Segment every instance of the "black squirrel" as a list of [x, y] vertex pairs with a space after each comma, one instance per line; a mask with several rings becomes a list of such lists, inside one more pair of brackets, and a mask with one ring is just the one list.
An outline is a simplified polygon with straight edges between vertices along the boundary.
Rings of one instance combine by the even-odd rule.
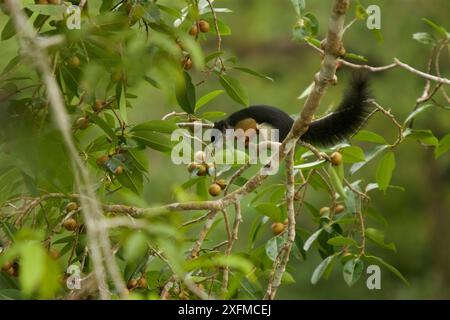
[[[368, 79], [366, 73], [354, 73], [343, 99], [336, 110], [325, 116], [311, 122], [307, 131], [301, 136], [300, 140], [314, 145], [323, 146], [329, 146], [334, 145], [348, 138], [359, 130], [366, 120], [371, 110], [368, 100], [371, 96], [369, 90]], [[279, 142], [283, 141], [289, 132], [295, 120], [285, 112], [275, 107], [263, 105], [254, 105], [235, 112], [225, 119], [214, 123], [214, 127], [222, 132], [228, 129], [242, 129], [245, 131], [249, 129], [258, 129], [258, 125], [263, 124], [267, 124], [274, 128], [279, 129]]]

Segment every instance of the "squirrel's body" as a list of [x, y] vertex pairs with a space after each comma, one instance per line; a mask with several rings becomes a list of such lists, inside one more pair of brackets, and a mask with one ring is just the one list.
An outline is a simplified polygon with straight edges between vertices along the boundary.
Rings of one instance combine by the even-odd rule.
[[[357, 74], [353, 78], [347, 91], [342, 101], [334, 112], [311, 122], [307, 131], [301, 136], [301, 140], [315, 145], [326, 146], [333, 145], [342, 141], [358, 131], [363, 124], [370, 112], [369, 94], [367, 78], [361, 74]], [[267, 124], [279, 130], [279, 142], [283, 141], [288, 134], [295, 120], [285, 112], [275, 107], [262, 105], [257, 105], [242, 109], [232, 114], [227, 118], [215, 123], [214, 127], [222, 131], [229, 128], [240, 129], [246, 130], [251, 128], [257, 130], [259, 125], [263, 124]]]

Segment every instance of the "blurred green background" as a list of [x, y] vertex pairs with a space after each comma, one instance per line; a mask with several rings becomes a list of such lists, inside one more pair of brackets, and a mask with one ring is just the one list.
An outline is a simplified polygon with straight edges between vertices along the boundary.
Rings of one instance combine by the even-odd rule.
[[[367, 290], [365, 281], [367, 276], [363, 275], [358, 284], [350, 288], [344, 282], [339, 268], [335, 268], [329, 280], [322, 280], [314, 287], [309, 280], [315, 267], [321, 260], [317, 254], [309, 254], [307, 261], [300, 262], [293, 259], [288, 270], [294, 277], [297, 283], [280, 287], [278, 298], [293, 299], [383, 299], [423, 299], [450, 298], [450, 152], [435, 161], [432, 151], [412, 141], [406, 141], [396, 150], [397, 166], [392, 183], [404, 187], [406, 191], [390, 190], [386, 195], [377, 191], [372, 194], [372, 201], [377, 211], [384, 215], [388, 222], [387, 227], [368, 220], [370, 225], [385, 229], [387, 240], [396, 243], [397, 253], [370, 246], [370, 251], [382, 257], [400, 270], [410, 283], [409, 288], [383, 268], [381, 290]], [[271, 82], [239, 73], [235, 73], [248, 90], [251, 104], [261, 103], [277, 106], [292, 114], [298, 113], [304, 103], [296, 98], [311, 82], [320, 65], [320, 56], [306, 45], [292, 40], [292, 28], [295, 22], [295, 14], [289, 1], [235, 0], [216, 0], [216, 6], [230, 7], [235, 13], [221, 15], [221, 19], [231, 26], [234, 34], [223, 38], [223, 47], [239, 59], [239, 64], [259, 71], [275, 79]], [[364, 55], [372, 65], [387, 65], [395, 57], [421, 70], [425, 70], [430, 48], [413, 40], [412, 33], [432, 30], [420, 19], [426, 17], [449, 29], [450, 0], [393, 0], [377, 1], [360, 1], [365, 5], [378, 4], [381, 8], [383, 42], [379, 43], [362, 22], [355, 23], [344, 36], [346, 51]], [[403, 70], [396, 69], [372, 76], [373, 92], [379, 103], [388, 108], [402, 121], [412, 109], [424, 86], [425, 80]], [[166, 156], [149, 151], [151, 182], [146, 185], [144, 200], [148, 204], [172, 202], [172, 189], [187, 180], [188, 176], [184, 167], [172, 165]], [[138, 97], [131, 115], [131, 121], [160, 118], [165, 114], [176, 109], [175, 102], [146, 83], [132, 90]], [[450, 131], [450, 114], [439, 108], [432, 108], [419, 117], [414, 128], [431, 128], [439, 139]], [[322, 114], [338, 103], [345, 86], [348, 70], [343, 69], [337, 74], [341, 80], [337, 86], [329, 89], [317, 115]], [[320, 22], [319, 39], [325, 35], [331, 1], [306, 0], [307, 9], [317, 16]], [[378, 114], [367, 124], [367, 129], [382, 134], [391, 142], [395, 139], [396, 130], [387, 119]], [[246, 236], [257, 214], [244, 204], [244, 224], [235, 251], [246, 251]], [[240, 107], [223, 94], [213, 103], [206, 106], [204, 110], [222, 110], [230, 114]], [[14, 38], [2, 42], [0, 68], [4, 67], [18, 49]], [[350, 179], [362, 179], [367, 183], [374, 181], [374, 165], [369, 165]], [[309, 192], [307, 200], [319, 207], [328, 204], [325, 196]], [[441, 68], [444, 76], [450, 77], [449, 52], [443, 50]], [[220, 87], [215, 79], [199, 88], [198, 96]], [[306, 213], [297, 219], [300, 227], [312, 230], [312, 225]], [[271, 236], [270, 225], [266, 225], [265, 233], [260, 240], [260, 245]], [[216, 42], [211, 35], [205, 46], [212, 52]], [[224, 229], [219, 227], [213, 238], [224, 239]], [[6, 20], [3, 15], [0, 21], [0, 29], [4, 26]], [[200, 79], [200, 74], [194, 74], [194, 78]]]

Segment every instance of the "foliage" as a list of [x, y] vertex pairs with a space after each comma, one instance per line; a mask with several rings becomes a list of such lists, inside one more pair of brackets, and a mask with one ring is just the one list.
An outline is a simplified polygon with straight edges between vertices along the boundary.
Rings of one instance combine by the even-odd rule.
[[[273, 79], [240, 63], [222, 48], [223, 37], [230, 36], [233, 29], [222, 20], [232, 10], [216, 7], [213, 0], [159, 1], [142, 0], [122, 1], [91, 1], [83, 7], [81, 29], [67, 29], [65, 7], [68, 3], [37, 4], [27, 0], [22, 3], [28, 18], [41, 37], [64, 36], [65, 42], [48, 48], [48, 55], [72, 123], [72, 131], [79, 153], [95, 180], [95, 191], [101, 202], [137, 207], [148, 205], [141, 199], [144, 187], [170, 189], [166, 186], [152, 185], [152, 169], [149, 164], [150, 149], [165, 155], [169, 172], [171, 164], [169, 158], [173, 145], [169, 135], [182, 123], [198, 120], [207, 123], [224, 115], [218, 111], [203, 113], [203, 107], [226, 93], [229, 103], [249, 105], [249, 94], [236, 75], [242, 73], [265, 81]], [[17, 52], [1, 73], [0, 134], [2, 152], [0, 156], [1, 246], [0, 298], [62, 298], [73, 293], [66, 285], [72, 274], [65, 272], [69, 266], [76, 265], [84, 277], [94, 272], [88, 244], [89, 226], [82, 216], [70, 160], [65, 151], [63, 141], [53, 122], [44, 81], [30, 69], [30, 63]], [[196, 289], [226, 298], [262, 298], [275, 260], [288, 240], [287, 228], [267, 240], [261, 230], [276, 223], [286, 225], [287, 211], [284, 182], [269, 182], [249, 195], [249, 209], [258, 213], [247, 234], [240, 233], [248, 248], [233, 252], [229, 211], [211, 218], [198, 211], [189, 214], [161, 211], [128, 219], [140, 221], [135, 227], [110, 228], [109, 233], [120, 272], [134, 298], [196, 298]], [[335, 166], [303, 147], [297, 148], [295, 155], [297, 214], [308, 215], [316, 227], [310, 231], [298, 227], [291, 256], [303, 262], [314, 250], [323, 259], [310, 274], [314, 285], [340, 267], [345, 284], [352, 286], [361, 278], [365, 266], [371, 263], [379, 264], [406, 282], [398, 269], [371, 253], [372, 245], [395, 251], [395, 244], [385, 240], [384, 231], [369, 225], [368, 217], [384, 221], [374, 211], [368, 195], [377, 189], [385, 193], [399, 187], [394, 186], [398, 148], [404, 141], [414, 141], [433, 148], [436, 159], [450, 150], [450, 134], [437, 138], [430, 129], [413, 129], [412, 122], [425, 110], [438, 107], [430, 101], [411, 112], [400, 125], [397, 142], [389, 143], [383, 132], [361, 131], [349, 141], [321, 151], [330, 154], [338, 150], [343, 156], [343, 163]], [[180, 178], [172, 194], [177, 201], [209, 201], [208, 186], [222, 178], [235, 190], [249, 180], [246, 174], [230, 181], [238, 166], [207, 165], [209, 172], [200, 176], [198, 166], [186, 181]], [[129, 110], [137, 107], [135, 90], [142, 85], [157, 88], [166, 96], [168, 117], [139, 122], [129, 121]], [[305, 1], [293, 0], [293, 13], [297, 20], [293, 29], [293, 38], [320, 48], [319, 19], [306, 9]], [[412, 38], [423, 44], [434, 47], [448, 40], [449, 34], [443, 27], [425, 18], [434, 33], [416, 32]], [[201, 243], [198, 252], [193, 252], [200, 233], [198, 226], [205, 221], [211, 221], [210, 234], [228, 233], [226, 244]], [[329, 197], [328, 208], [309, 202], [305, 194], [308, 189]], [[376, 166], [370, 182], [354, 178], [354, 174], [372, 163]], [[18, 36], [10, 16], [0, 35], [3, 41]], [[352, 14], [357, 21], [364, 21], [365, 8], [358, 2]], [[283, 274], [282, 284], [295, 282], [288, 264], [288, 271]], [[106, 221], [125, 213], [105, 209]], [[199, 95], [204, 82], [213, 83], [215, 89]], [[361, 54], [347, 53], [345, 58], [367, 62]], [[399, 124], [391, 113], [383, 108], [387, 123]], [[201, 20], [209, 23], [210, 32], [199, 32]], [[224, 268], [230, 271], [228, 283], [224, 282]], [[6, 15], [10, 15], [4, 3], [2, 9]]]

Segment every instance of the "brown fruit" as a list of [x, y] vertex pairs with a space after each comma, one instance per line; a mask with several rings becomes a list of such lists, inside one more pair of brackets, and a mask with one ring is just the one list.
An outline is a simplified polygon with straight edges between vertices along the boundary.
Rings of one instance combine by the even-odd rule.
[[193, 162], [191, 163], [187, 166], [188, 173], [189, 171], [190, 173], [194, 171], [196, 168], [197, 170], [198, 164]]
[[210, 30], [210, 25], [207, 21], [203, 20], [200, 20], [199, 23], [199, 27], [200, 31], [204, 33], [208, 33]]
[[189, 33], [190, 35], [195, 36], [198, 34], [198, 28], [196, 24], [195, 24], [190, 28]]
[[137, 286], [140, 288], [147, 288], [148, 286], [147, 281], [145, 277], [140, 277], [142, 278], [139, 278], [137, 282]]
[[178, 299], [185, 300], [189, 299], [189, 293], [183, 290], [183, 292], [182, 290], [178, 296], [180, 298]]
[[100, 157], [96, 159], [96, 164], [99, 166], [103, 166], [108, 162], [109, 158], [109, 156], [107, 155], [104, 155], [100, 156]]
[[190, 70], [192, 68], [193, 64], [192, 59], [189, 57], [188, 57], [183, 60], [183, 68], [186, 70]]
[[76, 123], [76, 127], [83, 130], [87, 128], [88, 127], [90, 122], [88, 118], [86, 117], [81, 117], [77, 119]]
[[52, 249], [49, 251], [49, 255], [52, 259], [57, 260], [59, 257], [59, 251], [55, 249]]
[[345, 212], [345, 206], [341, 204], [337, 204], [335, 208], [335, 213], [338, 214], [343, 212], [344, 210]]
[[77, 230], [76, 229], [78, 225], [77, 222], [74, 218], [68, 218], [70, 219], [66, 219], [63, 223], [63, 226], [66, 230], [71, 231]]
[[208, 190], [209, 194], [214, 197], [220, 195], [222, 189], [221, 188], [217, 183], [212, 183], [214, 184], [211, 184]]
[[282, 233], [285, 229], [285, 225], [283, 223], [277, 222], [275, 223], [273, 223], [271, 227], [274, 235], [278, 235]]
[[329, 213], [330, 212], [330, 208], [328, 207], [322, 207], [320, 210], [320, 215], [325, 215]]
[[332, 165], [337, 166], [341, 165], [342, 163], [342, 155], [341, 153], [336, 151], [331, 154], [330, 158]]
[[105, 105], [105, 101], [101, 100], [96, 100], [94, 106], [93, 105], [93, 110], [97, 112], [101, 111], [104, 107]]
[[55, 4], [56, 5], [61, 4], [61, 0], [49, 0], [47, 1], [51, 4]]
[[14, 267], [10, 267], [9, 269], [5, 270], [6, 273], [11, 276], [15, 276], [17, 275], [16, 271]]
[[70, 66], [74, 67], [75, 68], [79, 67], [80, 65], [80, 59], [76, 56], [74, 56], [70, 58], [68, 62]]
[[201, 164], [202, 165], [198, 165], [198, 169], [197, 176], [205, 176], [207, 173], [207, 167], [205, 165]]
[[137, 287], [138, 283], [139, 282], [135, 279], [132, 279], [128, 281], [127, 286], [128, 289], [131, 290]]
[[38, 0], [37, 3], [37, 4], [44, 5], [50, 3], [46, 0]]
[[9, 269], [13, 267], [13, 263], [9, 261], [8, 261], [4, 263], [2, 267], [2, 271], [3, 271], [7, 272]]
[[65, 212], [69, 212], [74, 211], [78, 209], [78, 204], [75, 202], [69, 202], [66, 206], [65, 210], [67, 211]]
[[115, 175], [119, 175], [123, 173], [124, 169], [120, 164], [119, 166], [117, 166], [114, 172]]
[[223, 191], [226, 188], [227, 184], [225, 180], [226, 179], [220, 179], [216, 181], [216, 185], [217, 183]]

